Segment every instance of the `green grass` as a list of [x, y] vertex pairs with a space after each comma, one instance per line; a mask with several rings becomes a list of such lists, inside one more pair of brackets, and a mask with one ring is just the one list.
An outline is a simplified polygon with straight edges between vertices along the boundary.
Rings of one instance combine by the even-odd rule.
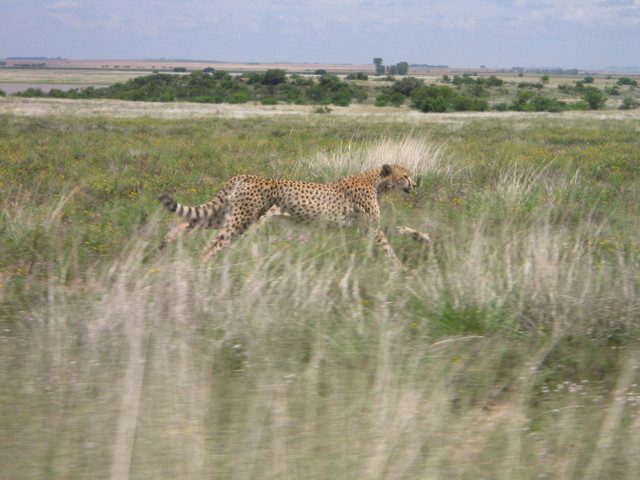
[[[580, 116], [457, 118], [447, 123], [377, 121], [373, 119], [312, 114], [298, 117], [184, 120], [0, 117], [0, 478], [513, 478], [638, 478], [640, 411], [638, 325], [640, 182], [640, 121]], [[412, 226], [431, 233], [432, 243], [423, 248], [409, 239], [389, 238], [407, 268], [402, 272], [389, 265], [357, 228], [340, 231], [275, 221], [253, 229], [204, 267], [196, 262], [210, 233], [198, 232], [159, 255], [154, 248], [176, 219], [157, 207], [156, 194], [167, 190], [183, 203], [207, 201], [232, 174], [247, 173], [322, 181], [385, 161], [411, 164], [421, 185], [412, 196], [387, 196], [382, 203], [384, 224]]]

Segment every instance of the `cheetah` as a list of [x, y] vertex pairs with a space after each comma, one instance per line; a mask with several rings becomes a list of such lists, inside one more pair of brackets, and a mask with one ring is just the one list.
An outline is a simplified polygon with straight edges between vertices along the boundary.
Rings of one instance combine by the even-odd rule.
[[168, 233], [160, 245], [161, 250], [185, 232], [196, 227], [216, 228], [218, 233], [202, 252], [201, 261], [205, 262], [218, 253], [251, 225], [273, 217], [285, 217], [293, 221], [302, 222], [318, 219], [333, 226], [346, 227], [357, 223], [366, 226], [380, 248], [395, 262], [399, 262], [386, 237], [384, 232], [409, 236], [418, 242], [429, 242], [429, 236], [410, 227], [391, 227], [384, 230], [379, 225], [380, 215], [379, 198], [384, 193], [396, 190], [408, 193], [417, 186], [408, 170], [398, 165], [384, 165], [357, 175], [343, 177], [332, 183], [316, 183], [269, 178], [251, 175], [240, 175], [232, 177], [211, 201], [197, 206], [187, 206], [179, 204], [166, 193], [159, 195], [158, 199], [167, 209], [186, 219]]

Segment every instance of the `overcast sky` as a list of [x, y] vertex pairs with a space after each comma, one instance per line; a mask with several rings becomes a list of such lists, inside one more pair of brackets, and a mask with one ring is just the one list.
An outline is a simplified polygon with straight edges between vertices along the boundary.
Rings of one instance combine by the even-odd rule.
[[215, 60], [272, 62], [370, 63], [373, 57], [382, 57], [387, 64], [405, 60], [411, 63], [447, 64], [451, 66], [553, 66], [587, 68], [640, 65], [640, 0], [229, 0], [225, 1], [183, 0], [0, 0], [0, 56], [60, 56], [68, 58], [181, 58]]

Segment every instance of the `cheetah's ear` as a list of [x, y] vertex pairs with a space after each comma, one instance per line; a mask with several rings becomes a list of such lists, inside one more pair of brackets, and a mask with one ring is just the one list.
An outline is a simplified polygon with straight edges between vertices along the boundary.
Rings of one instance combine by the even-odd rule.
[[386, 164], [384, 164], [381, 168], [381, 176], [384, 177], [388, 176], [392, 173], [392, 169], [390, 165]]

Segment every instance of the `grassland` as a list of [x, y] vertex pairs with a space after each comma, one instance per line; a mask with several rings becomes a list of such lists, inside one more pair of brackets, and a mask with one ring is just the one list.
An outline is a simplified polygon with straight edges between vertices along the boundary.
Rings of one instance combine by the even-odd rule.
[[[640, 352], [638, 341], [640, 270], [640, 118], [632, 113], [421, 115], [395, 109], [388, 117], [337, 109], [330, 115], [311, 114], [308, 107], [294, 115], [224, 114], [190, 118], [188, 103], [178, 119], [96, 116], [77, 103], [61, 116], [1, 115], [0, 129], [0, 478], [456, 478], [638, 478], [640, 474]], [[200, 232], [159, 256], [154, 247], [175, 219], [158, 209], [154, 196], [167, 190], [186, 203], [205, 201], [233, 174], [246, 172], [323, 181], [385, 161], [410, 164], [421, 184], [414, 196], [391, 196], [383, 201], [383, 224], [409, 224], [432, 235], [432, 244], [421, 248], [408, 239], [390, 239], [408, 270], [399, 271], [388, 265], [356, 228], [338, 232], [315, 225], [300, 227], [277, 221], [252, 230], [206, 267], [196, 261], [208, 234]]]

